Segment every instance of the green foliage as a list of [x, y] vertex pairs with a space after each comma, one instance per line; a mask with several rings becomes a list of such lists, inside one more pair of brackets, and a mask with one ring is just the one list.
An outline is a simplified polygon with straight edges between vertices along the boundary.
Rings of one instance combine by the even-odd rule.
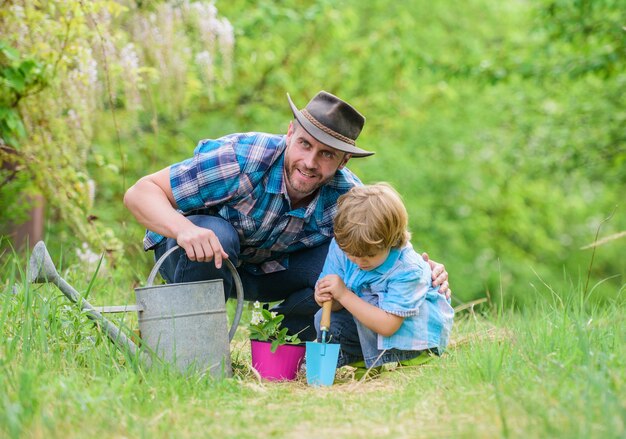
[[[23, 203], [13, 203], [12, 196], [23, 198], [22, 181], [28, 181], [29, 192], [41, 193], [56, 210], [54, 214], [64, 221], [78, 238], [113, 251], [121, 246], [115, 239], [105, 239], [111, 232], [106, 226], [88, 221], [92, 200], [90, 193], [91, 184], [85, 168], [91, 132], [90, 116], [96, 109], [93, 93], [96, 88], [93, 75], [90, 40], [96, 32], [88, 28], [87, 19], [78, 2], [28, 2], [11, 5], [0, 12], [0, 35], [6, 47], [19, 52], [25, 61], [12, 67], [17, 72], [11, 76], [11, 88], [5, 89], [3, 103], [9, 103], [22, 126], [19, 144], [10, 144], [18, 153], [11, 156], [14, 160], [13, 169], [19, 169], [22, 178], [8, 178], [3, 183], [1, 204], [16, 217], [27, 210]], [[106, 6], [107, 2], [90, 2], [92, 12]], [[15, 137], [3, 131], [9, 140]]]
[[560, 56], [556, 58], [554, 65], [573, 76], [580, 76], [589, 73], [598, 73], [606, 77], [623, 74], [623, 66], [626, 49], [624, 44], [626, 37], [623, 29], [625, 14], [620, 0], [542, 0], [536, 10], [539, 30], [545, 33], [550, 44], [544, 46], [545, 52], [554, 54], [558, 49]]
[[[107, 58], [112, 97], [105, 93], [107, 76], [99, 71], [100, 99], [82, 143], [54, 157], [46, 167], [35, 154], [32, 168], [47, 175], [36, 184], [54, 192], [55, 206], [75, 202], [83, 206], [70, 220], [66, 214], [49, 226], [53, 237], [72, 238], [91, 221], [112, 231], [125, 245], [128, 263], [148, 265], [140, 243], [143, 231], [120, 203], [125, 190], [137, 178], [188, 157], [199, 139], [241, 131], [285, 132], [290, 116], [285, 97], [287, 91], [300, 107], [320, 88], [345, 97], [368, 118], [358, 143], [377, 152], [372, 158], [351, 160], [348, 166], [366, 182], [389, 181], [401, 192], [408, 207], [415, 247], [447, 265], [455, 298], [464, 301], [488, 295], [522, 307], [536, 300], [533, 294], [542, 283], [574, 285], [590, 271], [592, 284], [601, 282], [592, 297], [606, 303], [624, 281], [623, 238], [600, 247], [590, 268], [591, 251], [580, 249], [593, 241], [600, 223], [614, 211], [613, 218], [602, 226], [600, 237], [626, 230], [622, 193], [626, 193], [626, 152], [624, 96], [626, 77], [623, 13], [616, 0], [580, 1], [501, 2], [472, 0], [459, 5], [421, 0], [403, 2], [342, 0], [291, 0], [253, 5], [246, 0], [218, 3], [220, 18], [203, 2], [147, 2], [93, 3], [84, 9], [74, 3], [72, 27], [64, 50], [62, 18], [56, 28], [37, 10], [27, 13], [29, 22], [40, 19], [46, 36], [46, 52], [20, 50], [27, 56], [53, 66], [58, 53], [76, 54], [70, 43], [76, 35], [89, 36], [93, 57], [101, 68]], [[207, 46], [192, 7], [219, 21], [223, 15], [233, 24], [236, 40], [230, 74], [227, 53]], [[203, 75], [195, 56], [205, 51], [215, 58], [214, 75]], [[130, 43], [140, 63], [135, 72], [120, 54]], [[150, 18], [167, 38], [139, 32]], [[32, 145], [31, 151], [65, 150], [59, 142]], [[95, 204], [84, 198], [90, 178], [97, 184]], [[75, 57], [72, 63], [59, 62], [58, 78], [79, 63]], [[74, 198], [58, 196], [67, 193], [66, 178], [74, 182]], [[51, 126], [44, 117], [26, 127]], [[107, 57], [103, 58], [102, 39], [108, 42]], [[69, 127], [65, 118], [53, 126]], [[92, 28], [96, 21], [102, 38]], [[163, 22], [176, 25], [161, 29]]]
[[26, 131], [19, 112], [19, 104], [22, 99], [46, 86], [46, 79], [40, 63], [32, 59], [24, 59], [17, 50], [11, 47], [4, 41], [0, 40], [0, 199], [2, 206], [20, 206], [19, 209], [4, 209], [0, 226], [6, 226], [10, 222], [17, 223], [27, 219], [25, 214], [30, 208], [29, 198], [25, 196], [33, 190], [33, 185], [27, 173], [21, 171], [26, 168], [24, 155], [20, 153], [20, 140], [26, 137]]
[[32, 59], [22, 59], [18, 51], [8, 46], [6, 42], [0, 40], [0, 136], [5, 142], [15, 148], [19, 147], [19, 138], [26, 136], [26, 132], [18, 111], [18, 104], [20, 100], [35, 89], [45, 86], [45, 80], [41, 66], [38, 62]]
[[261, 305], [257, 300], [254, 305], [249, 326], [250, 340], [267, 341], [271, 341], [271, 352], [275, 352], [280, 345], [289, 344], [298, 344], [302, 343], [297, 334], [291, 335], [287, 334], [288, 328], [281, 328], [281, 323], [285, 315], [278, 314], [261, 307]]
[[[229, 82], [232, 44], [232, 28], [228, 21], [218, 16], [216, 7], [208, 2], [155, 2], [149, 10], [134, 2], [108, 0], [88, 1], [28, 1], [8, 3], [0, 11], [0, 136], [12, 148], [8, 153], [3, 146], [1, 159], [4, 166], [9, 158], [13, 160], [6, 179], [2, 168], [0, 202], [4, 209], [10, 206], [13, 220], [27, 212], [23, 203], [13, 203], [13, 194], [20, 194], [23, 181], [28, 181], [31, 189], [43, 194], [54, 217], [60, 219], [73, 237], [105, 251], [113, 260], [121, 256], [122, 246], [116, 226], [101, 220], [93, 205], [98, 184], [90, 174], [89, 163], [108, 170], [108, 177], [117, 188], [113, 197], [126, 190], [126, 148], [120, 142], [121, 133], [116, 112], [123, 110], [126, 119], [123, 125], [134, 131], [140, 130], [140, 111], [151, 113], [150, 128], [155, 129], [157, 119], [176, 121], [183, 115], [191, 100]], [[112, 120], [113, 156], [101, 154], [94, 157], [93, 133], [103, 109]], [[12, 175], [17, 168], [25, 175], [21, 180]], [[19, 154], [10, 154], [19, 147]]]

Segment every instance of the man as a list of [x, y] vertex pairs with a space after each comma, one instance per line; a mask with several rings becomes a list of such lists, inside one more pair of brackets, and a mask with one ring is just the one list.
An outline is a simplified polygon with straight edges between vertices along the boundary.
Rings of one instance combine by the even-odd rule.
[[[223, 278], [226, 295], [234, 295], [233, 281], [222, 260], [228, 257], [237, 268], [242, 281], [245, 299], [266, 302], [283, 301], [272, 310], [285, 315], [283, 325], [307, 340], [316, 338], [312, 318], [319, 308], [313, 297], [315, 283], [322, 269], [333, 233], [332, 224], [338, 197], [362, 182], [344, 166], [351, 157], [364, 157], [374, 154], [358, 147], [355, 142], [363, 127], [365, 118], [349, 104], [322, 90], [300, 112], [287, 95], [295, 119], [290, 123], [286, 136], [260, 133], [248, 133], [228, 135], [216, 140], [202, 140], [196, 148], [193, 157], [142, 178], [126, 192], [124, 204], [147, 230], [143, 248], [154, 250], [156, 259], [177, 244], [181, 247], [163, 263], [160, 274], [169, 282], [186, 282]], [[433, 284], [439, 286], [442, 293], [448, 293], [448, 276], [443, 266], [429, 260], [433, 273]]]

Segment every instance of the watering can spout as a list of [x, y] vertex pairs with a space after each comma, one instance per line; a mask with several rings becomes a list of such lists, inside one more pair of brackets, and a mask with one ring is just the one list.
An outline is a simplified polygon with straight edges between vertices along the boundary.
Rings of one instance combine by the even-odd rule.
[[[174, 363], [184, 372], [190, 366], [206, 366], [214, 376], [231, 376], [232, 372], [229, 347], [242, 314], [244, 296], [242, 285], [235, 266], [227, 258], [226, 263], [234, 279], [237, 292], [237, 307], [230, 331], [220, 331], [227, 323], [226, 308], [224, 304], [224, 293], [221, 281], [216, 280], [188, 283], [181, 292], [179, 284], [160, 285], [152, 286], [160, 266], [168, 255], [177, 250], [178, 246], [172, 248], [162, 255], [153, 268], [148, 279], [148, 286], [135, 289], [138, 303], [136, 307], [123, 307], [125, 311], [130, 310], [141, 311], [138, 317], [140, 330], [142, 334], [142, 350], [115, 325], [107, 319], [58, 274], [44, 243], [40, 241], [35, 245], [30, 260], [28, 277], [31, 283], [53, 283], [72, 302], [78, 305], [87, 317], [97, 323], [110, 340], [121, 350], [133, 358], [139, 357], [142, 363], [149, 367], [154, 363], [164, 361]], [[208, 284], [219, 282], [219, 288], [215, 289], [214, 294], [208, 294]], [[217, 300], [221, 303], [218, 308], [213, 302]], [[198, 345], [205, 348], [198, 352]], [[203, 308], [197, 309], [201, 303]]]
[[30, 260], [29, 269], [29, 283], [40, 283], [53, 282], [60, 277], [52, 261], [48, 251], [43, 241], [39, 241], [33, 249]]
[[[123, 350], [125, 350], [133, 357], [137, 355], [138, 349], [137, 345], [131, 340], [114, 324], [104, 317], [85, 299], [70, 285], [59, 275], [53, 263], [49, 253], [43, 241], [39, 241], [35, 246], [32, 252], [29, 264], [29, 271], [28, 276], [30, 283], [51, 283], [57, 286], [62, 293], [71, 301], [79, 305], [88, 318], [99, 324], [110, 340], [117, 346]], [[143, 353], [142, 358], [149, 364], [151, 359]]]

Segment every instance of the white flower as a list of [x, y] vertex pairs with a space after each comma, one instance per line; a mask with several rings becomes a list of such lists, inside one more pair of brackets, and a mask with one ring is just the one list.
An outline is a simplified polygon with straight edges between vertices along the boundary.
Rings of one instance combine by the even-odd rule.
[[212, 67], [213, 61], [211, 54], [207, 51], [203, 51], [196, 54], [195, 59], [195, 60], [198, 65], [208, 69]]
[[262, 313], [257, 311], [253, 311], [252, 313], [251, 320], [251, 324], [253, 325], [257, 325], [261, 323], [265, 322], [265, 319], [263, 317]]
[[97, 264], [100, 259], [100, 256], [92, 251], [87, 243], [83, 242], [82, 249], [76, 249], [76, 253], [79, 260], [89, 265]]
[[255, 309], [260, 309], [261, 307], [261, 305], [259, 301], [255, 301], [253, 305]]

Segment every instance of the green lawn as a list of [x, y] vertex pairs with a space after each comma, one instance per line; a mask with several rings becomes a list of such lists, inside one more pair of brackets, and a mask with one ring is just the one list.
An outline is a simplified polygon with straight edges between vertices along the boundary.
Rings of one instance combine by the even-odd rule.
[[[613, 304], [599, 308], [590, 306], [579, 291], [552, 292], [552, 300], [543, 299], [522, 312], [512, 312], [492, 302], [458, 312], [451, 347], [444, 357], [419, 367], [388, 370], [375, 380], [354, 381], [349, 368], [339, 369], [337, 383], [329, 388], [309, 388], [304, 377], [289, 383], [260, 382], [251, 371], [246, 325], [250, 315], [247, 309], [231, 348], [235, 377], [219, 382], [202, 375], [182, 376], [172, 370], [144, 370], [118, 352], [54, 286], [22, 284], [24, 261], [13, 258], [2, 267], [7, 275], [0, 298], [0, 436], [15, 437], [319, 437], [516, 437], [619, 438], [626, 434], [626, 395], [624, 388], [626, 365], [624, 301], [618, 290]], [[126, 291], [110, 273], [96, 277], [88, 299], [94, 304], [120, 304], [132, 300], [132, 291]], [[81, 279], [79, 269], [61, 271], [80, 292], [88, 291], [89, 279]], [[124, 321], [132, 327], [132, 315]]]

